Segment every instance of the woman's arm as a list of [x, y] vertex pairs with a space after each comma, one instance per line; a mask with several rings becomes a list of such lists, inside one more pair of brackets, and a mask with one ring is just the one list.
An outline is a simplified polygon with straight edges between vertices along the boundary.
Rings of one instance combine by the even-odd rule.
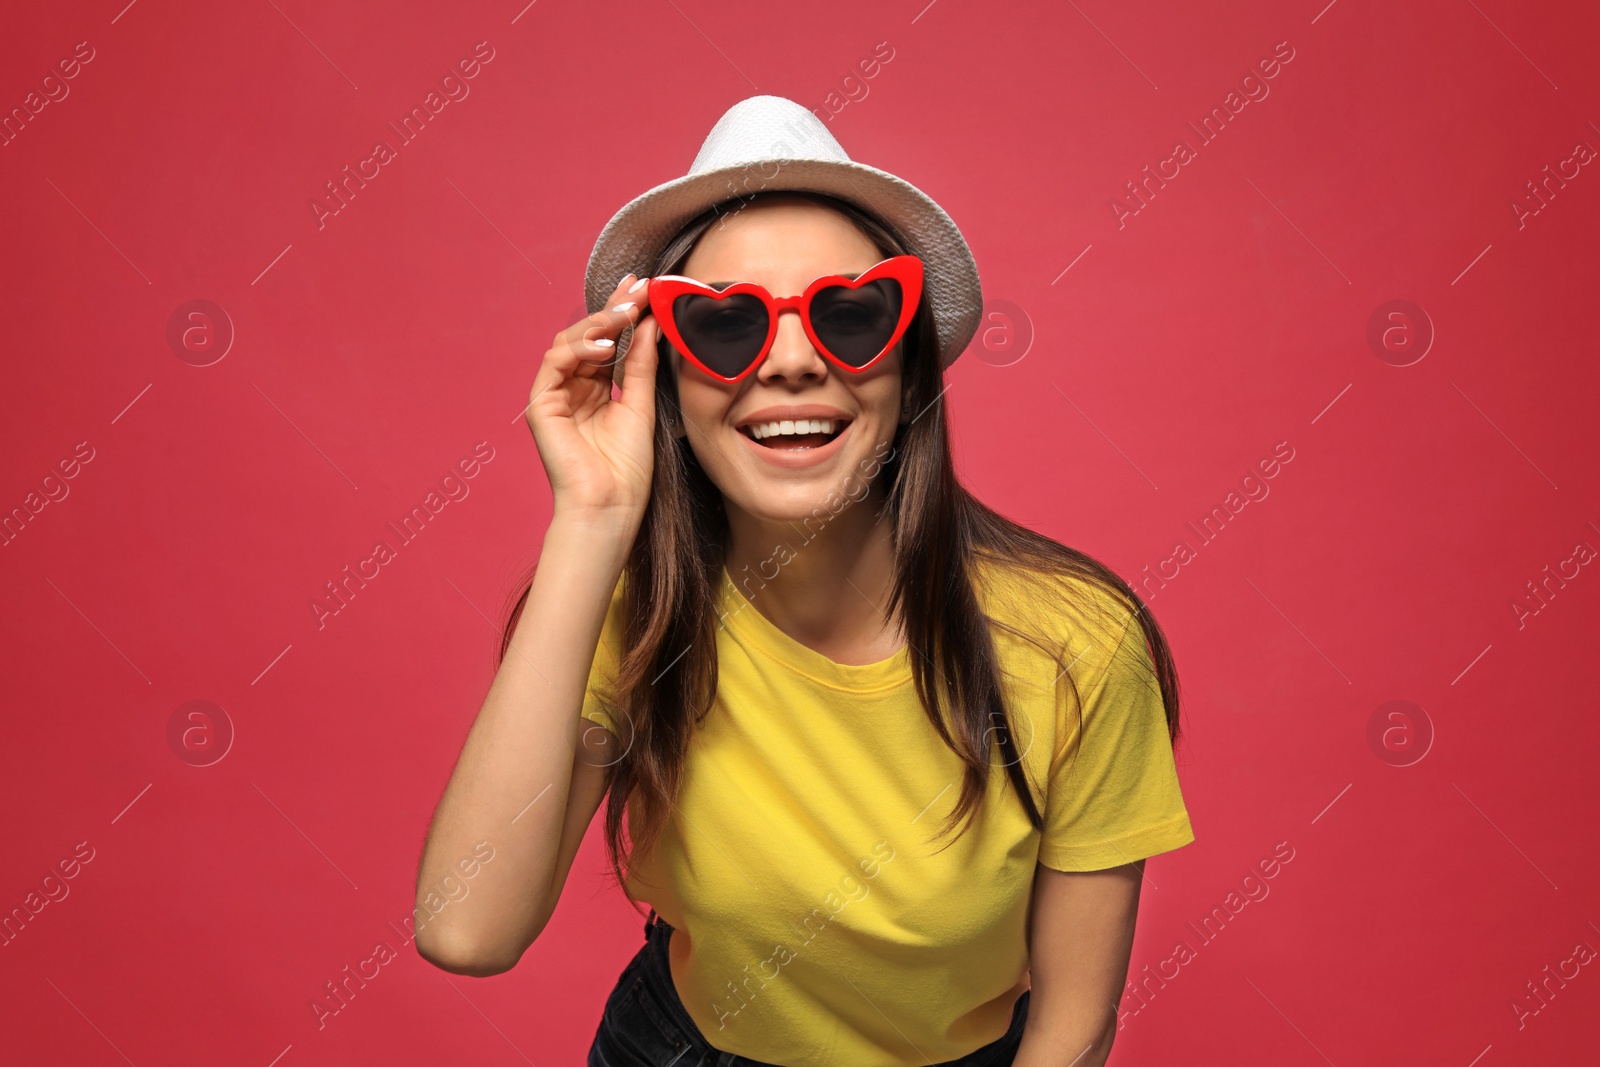
[[494, 851], [472, 880], [470, 893], [445, 907], [418, 929], [415, 943], [421, 956], [453, 973], [483, 976], [510, 970], [543, 928], [552, 913], [579, 843], [603, 796], [608, 774], [600, 760], [579, 747], [580, 709], [599, 636], [628, 545], [625, 531], [613, 535], [557, 517], [549, 527], [529, 594], [507, 650], [434, 815], [418, 874], [419, 911], [429, 914], [422, 902], [451, 874], [460, 860], [473, 856], [475, 843], [486, 840]]
[[1118, 1006], [1128, 970], [1144, 865], [1141, 861], [1101, 871], [1064, 873], [1041, 865], [1037, 866], [1029, 930], [1031, 992], [1023, 1038], [1013, 1067], [1103, 1067], [1117, 1032]]
[[[554, 503], [538, 566], [512, 637], [433, 818], [418, 873], [417, 899], [427, 920], [414, 939], [420, 955], [442, 968], [461, 974], [486, 975], [509, 970], [543, 929], [553, 911], [578, 846], [604, 792], [606, 771], [579, 752], [580, 711], [607, 611], [648, 503], [653, 467], [654, 385], [657, 363], [653, 320], [625, 296], [642, 288], [628, 274], [602, 310], [557, 333], [536, 374], [525, 414], [551, 485]], [[456, 868], [477, 856], [479, 841], [494, 848], [473, 878], [471, 890], [431, 914], [425, 903], [460, 883]], [[613, 357], [615, 338], [632, 323], [633, 345], [618, 382]]]

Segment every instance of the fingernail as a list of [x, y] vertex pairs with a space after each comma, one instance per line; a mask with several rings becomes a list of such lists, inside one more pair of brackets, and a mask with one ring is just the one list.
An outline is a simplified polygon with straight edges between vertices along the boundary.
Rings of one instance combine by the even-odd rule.
[[614, 340], [607, 338], [597, 338], [591, 340], [591, 344], [601, 347], [610, 347], [614, 345]]
[[619, 281], [617, 287], [620, 287], [630, 279], [636, 277], [633, 273], [630, 272], [622, 277]]
[[610, 309], [614, 312], [624, 312], [634, 307], [636, 303], [630, 301], [615, 306]]
[[628, 289], [628, 293], [634, 293], [646, 285], [649, 280], [646, 278], [640, 278]]

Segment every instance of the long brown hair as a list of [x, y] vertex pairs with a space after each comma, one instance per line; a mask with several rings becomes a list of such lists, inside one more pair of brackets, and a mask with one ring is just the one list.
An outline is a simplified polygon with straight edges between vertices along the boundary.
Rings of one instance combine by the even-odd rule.
[[[1038, 582], [1031, 603], [1077, 604], [1100, 616], [1083, 582], [1110, 593], [1127, 619], [1137, 617], [1149, 649], [1172, 742], [1180, 737], [1178, 680], [1166, 638], [1138, 595], [1123, 579], [1094, 558], [1011, 521], [978, 501], [955, 477], [942, 393], [945, 388], [929, 301], [922, 300], [903, 342], [902, 378], [909, 409], [920, 414], [900, 429], [878, 476], [886, 484], [895, 573], [887, 615], [904, 619], [916, 690], [933, 728], [966, 765], [960, 799], [938, 836], [977, 814], [988, 786], [993, 741], [1031, 825], [1041, 831], [1045, 822], [1027, 781], [1002, 689], [992, 629], [1001, 628], [1045, 649], [1057, 661], [1081, 715], [1074, 673], [1054, 646], [983, 612], [976, 583], [976, 560], [986, 557]], [[710, 710], [716, 692], [720, 585], [729, 528], [720, 491], [701, 468], [686, 437], [674, 436], [668, 419], [680, 418], [673, 365], [662, 337], [656, 392], [655, 467], [647, 508], [623, 571], [624, 651], [613, 685], [597, 692], [619, 725], [629, 730], [608, 787], [603, 832], [612, 873], [624, 890], [633, 858], [647, 853], [667, 822], [693, 731]], [[907, 242], [892, 226], [852, 204], [820, 193], [783, 191], [723, 202], [693, 219], [664, 248], [646, 277], [679, 272], [703, 233], [732, 210], [769, 195], [807, 200], [840, 213], [859, 227], [885, 257], [907, 253]], [[532, 584], [529, 576], [502, 632], [502, 660]]]

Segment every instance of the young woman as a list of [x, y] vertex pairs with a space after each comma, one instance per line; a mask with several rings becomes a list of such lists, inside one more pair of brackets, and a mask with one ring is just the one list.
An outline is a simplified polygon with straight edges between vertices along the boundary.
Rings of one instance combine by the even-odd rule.
[[[590, 316], [557, 334], [536, 375], [527, 416], [555, 498], [538, 565], [507, 626], [498, 672], [438, 808], [419, 869], [419, 900], [484, 840], [495, 859], [478, 867], [470, 893], [418, 929], [418, 951], [446, 971], [481, 976], [509, 970], [548, 923], [584, 834], [604, 797], [607, 858], [630, 899], [651, 904], [644, 943], [610, 994], [588, 1059], [591, 1067], [850, 1067], [1104, 1064], [1116, 1032], [1145, 859], [1194, 840], [1173, 765], [1178, 685], [1165, 638], [1133, 589], [1095, 559], [1009, 521], [974, 499], [954, 477], [943, 371], [972, 337], [982, 303], [969, 253], [950, 219], [913, 186], [848, 158], [809, 111], [781, 98], [753, 97], [724, 115], [688, 175], [635, 200], [604, 232], [589, 269]], [[749, 172], [755, 158], [765, 188], [729, 199], [728, 175]], [[643, 273], [595, 285], [611, 256], [631, 257]], [[778, 123], [802, 144], [771, 144]]]

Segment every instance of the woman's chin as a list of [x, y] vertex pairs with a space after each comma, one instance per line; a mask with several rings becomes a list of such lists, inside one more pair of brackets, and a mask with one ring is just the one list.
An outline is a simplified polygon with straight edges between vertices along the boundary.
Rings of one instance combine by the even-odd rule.
[[719, 486], [728, 505], [757, 522], [794, 527], [804, 538], [867, 497], [882, 467], [882, 455], [889, 447], [886, 443], [875, 449], [862, 443], [871, 437], [871, 428], [854, 421], [822, 446], [802, 447], [763, 444], [733, 429], [726, 444], [719, 440], [715, 463], [707, 466], [714, 482]]

